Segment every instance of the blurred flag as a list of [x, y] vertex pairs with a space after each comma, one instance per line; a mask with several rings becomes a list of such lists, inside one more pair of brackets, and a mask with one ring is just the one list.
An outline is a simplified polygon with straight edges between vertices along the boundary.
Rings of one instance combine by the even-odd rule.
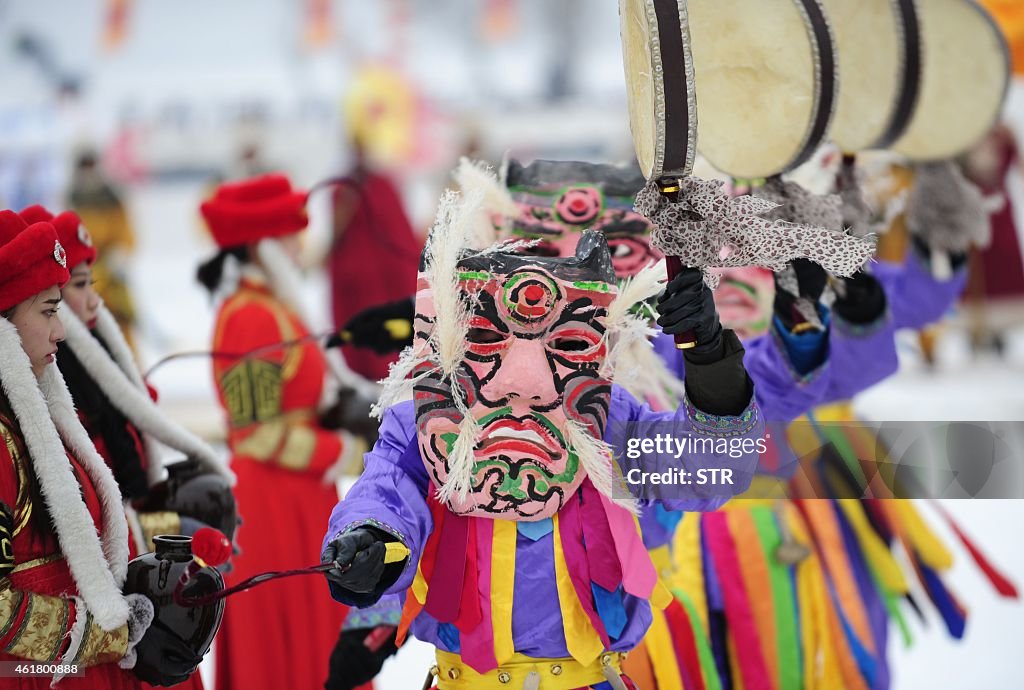
[[486, 0], [482, 13], [481, 24], [481, 32], [485, 40], [489, 42], [496, 42], [507, 38], [517, 29], [517, 0]]
[[106, 0], [106, 7], [102, 43], [105, 51], [113, 51], [120, 47], [126, 37], [130, 12], [132, 8], [133, 0]]
[[314, 49], [323, 48], [331, 42], [334, 36], [332, 17], [332, 7], [331, 0], [305, 0], [304, 43]]

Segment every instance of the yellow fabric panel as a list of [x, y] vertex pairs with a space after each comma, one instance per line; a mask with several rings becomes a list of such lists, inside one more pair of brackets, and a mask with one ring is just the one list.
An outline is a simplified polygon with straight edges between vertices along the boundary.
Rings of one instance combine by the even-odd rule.
[[684, 690], [673, 643], [665, 615], [662, 610], [652, 610], [652, 623], [644, 639], [653, 672], [657, 682], [657, 690]]
[[891, 510], [890, 514], [895, 516], [899, 521], [907, 538], [918, 553], [922, 561], [931, 568], [941, 570], [949, 569], [953, 563], [953, 557], [951, 553], [926, 523], [911, 500], [894, 500], [889, 502]]
[[883, 587], [891, 593], [905, 594], [909, 591], [908, 584], [903, 573], [888, 547], [869, 523], [862, 504], [857, 499], [839, 499], [837, 502], [849, 521], [864, 552], [873, 572], [877, 575]]
[[702, 564], [700, 537], [700, 513], [687, 512], [678, 526], [673, 541], [674, 580], [672, 584], [674, 589], [680, 589], [690, 598], [697, 612], [705, 636], [709, 635], [708, 615]]
[[[801, 628], [803, 639], [804, 686], [806, 690], [829, 690], [844, 687], [827, 621], [827, 611], [831, 604], [823, 598], [826, 594], [821, 566], [816, 553], [812, 551], [811, 555], [796, 565], [797, 593]], [[810, 533], [801, 513], [789, 502], [784, 507], [787, 522], [794, 539], [804, 544], [811, 544]]]
[[512, 632], [512, 615], [516, 553], [516, 545], [518, 534], [515, 522], [504, 520], [494, 520], [493, 531], [491, 574], [491, 609], [494, 640], [495, 657], [499, 665], [513, 658], [515, 653]]
[[604, 670], [606, 665], [616, 672], [621, 673], [623, 655], [619, 653], [605, 653], [588, 664], [582, 664], [573, 659], [537, 658], [516, 654], [488, 673], [480, 674], [463, 662], [460, 656], [437, 649], [436, 653], [439, 690], [517, 690], [524, 687], [528, 677], [532, 674], [539, 678], [541, 689], [560, 689], [583, 688], [605, 682], [606, 678]]

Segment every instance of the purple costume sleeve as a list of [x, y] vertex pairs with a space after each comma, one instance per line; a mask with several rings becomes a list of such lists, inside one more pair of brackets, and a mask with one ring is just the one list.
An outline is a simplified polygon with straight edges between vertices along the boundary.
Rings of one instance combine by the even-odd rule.
[[919, 329], [940, 319], [951, 307], [963, 291], [967, 281], [966, 268], [961, 268], [948, 280], [943, 281], [935, 278], [924, 260], [914, 251], [910, 251], [902, 265], [890, 262], [879, 262], [873, 266], [873, 274], [883, 286], [896, 329], [906, 328]]
[[850, 324], [837, 315], [833, 315], [833, 326], [830, 342], [832, 371], [827, 392], [818, 403], [825, 404], [848, 399], [895, 373], [898, 368], [893, 320], [887, 312], [882, 318], [868, 324]]
[[[615, 385], [612, 392], [612, 400], [606, 437], [618, 458], [626, 452], [626, 447], [618, 447], [626, 437], [615, 439], [615, 431], [625, 431], [630, 428], [644, 430], [649, 423], [669, 423], [674, 437], [702, 436], [758, 439], [764, 432], [764, 421], [756, 402], [752, 399], [742, 414], [735, 416], [708, 415], [693, 407], [686, 399], [676, 411], [655, 412], [645, 403], [639, 402], [623, 388]], [[748, 484], [757, 464], [757, 454], [747, 454], [740, 458], [731, 457], [726, 453], [703, 453], [698, 462], [699, 466], [731, 468], [737, 476], [745, 477]], [[700, 498], [666, 497], [659, 502], [664, 509], [672, 511], [711, 511], [722, 505], [732, 496], [722, 494]], [[668, 469], [659, 465], [643, 468], [657, 471]], [[623, 425], [629, 422], [639, 422], [641, 425]]]
[[[763, 418], [769, 423], [788, 423], [820, 403], [827, 394], [831, 366], [829, 356], [820, 366], [801, 376], [794, 367], [782, 342], [773, 329], [767, 333], [745, 342], [744, 366], [754, 384], [754, 396]], [[655, 350], [671, 371], [681, 379], [685, 378], [685, 362], [681, 351], [676, 348], [673, 337], [660, 331], [653, 341]]]
[[432, 529], [432, 520], [426, 500], [429, 480], [424, 465], [417, 455], [404, 452], [415, 441], [414, 404], [410, 401], [396, 405], [386, 411], [380, 427], [379, 439], [370, 452], [365, 455], [365, 470], [347, 495], [332, 512], [323, 546], [338, 535], [364, 525], [371, 525], [394, 535], [410, 550], [411, 554], [402, 573], [394, 584], [388, 589], [389, 593], [402, 593], [411, 585], [424, 544]]

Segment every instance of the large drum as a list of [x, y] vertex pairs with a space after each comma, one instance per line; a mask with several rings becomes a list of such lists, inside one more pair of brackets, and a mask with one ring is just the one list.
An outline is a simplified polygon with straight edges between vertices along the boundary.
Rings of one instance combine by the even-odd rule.
[[851, 153], [864, 150], [888, 148], [906, 129], [917, 105], [922, 75], [922, 39], [915, 0], [822, 0], [835, 36], [840, 89], [830, 137], [844, 152]]
[[1011, 73], [1009, 52], [1002, 33], [987, 12], [972, 0], [925, 0], [918, 3], [923, 47], [923, 77], [919, 102], [906, 131], [893, 145], [894, 150], [914, 160], [923, 161], [949, 159], [967, 151], [985, 135], [997, 121], [1005, 98]]
[[820, 1], [813, 0], [620, 0], [620, 22], [634, 142], [641, 168], [647, 179], [684, 176], [690, 173], [697, 149], [714, 167], [735, 178], [759, 178], [779, 174], [799, 165], [825, 140], [835, 107], [838, 87], [834, 42]]

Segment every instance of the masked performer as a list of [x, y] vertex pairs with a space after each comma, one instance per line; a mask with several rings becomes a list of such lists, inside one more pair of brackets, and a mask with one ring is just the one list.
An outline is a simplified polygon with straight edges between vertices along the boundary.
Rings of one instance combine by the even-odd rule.
[[[341, 436], [323, 427], [318, 418], [318, 406], [324, 394], [328, 362], [318, 344], [310, 338], [299, 299], [299, 277], [295, 264], [298, 234], [307, 226], [306, 193], [295, 190], [282, 175], [270, 175], [221, 186], [201, 211], [221, 252], [199, 269], [199, 279], [210, 291], [228, 295], [219, 306], [213, 339], [214, 377], [220, 402], [228, 416], [228, 441], [238, 482], [235, 490], [239, 512], [244, 518], [236, 539], [243, 553], [236, 558], [229, 584], [264, 571], [306, 566], [319, 545], [310, 536], [318, 532], [338, 499], [333, 479], [324, 476], [347, 453], [359, 452], [354, 443], [346, 444]], [[269, 589], [252, 591], [228, 606], [218, 640], [217, 687], [224, 689], [270, 687], [320, 688], [324, 684], [330, 652], [344, 619], [344, 608], [323, 606], [318, 587], [306, 578], [293, 578]], [[228, 285], [228, 270], [241, 273], [236, 286]], [[282, 659], [302, 659], [301, 663], [282, 663]]]
[[0, 430], [0, 624], [0, 661], [42, 664], [43, 675], [29, 675], [32, 669], [4, 679], [4, 687], [44, 689], [63, 676], [56, 687], [87, 690], [141, 687], [128, 669], [134, 664], [134, 649], [153, 620], [153, 606], [145, 596], [121, 594], [128, 560], [128, 532], [117, 484], [80, 423], [53, 357], [65, 333], [57, 314], [61, 300], [60, 287], [68, 281], [66, 254], [51, 223], [35, 223], [29, 226], [13, 211], [1, 211], [0, 216]]
[[[658, 594], [657, 578], [629, 512], [609, 498], [613, 481], [608, 447], [600, 440], [625, 421], [665, 420], [677, 434], [739, 439], [759, 432], [759, 417], [735, 335], [719, 328], [709, 292], [697, 271], [686, 272], [668, 285], [663, 311], [672, 322], [695, 328], [699, 344], [688, 356], [687, 399], [676, 412], [655, 413], [607, 379], [608, 353], [621, 346], [627, 309], [656, 290], [624, 289], [619, 298], [607, 245], [599, 234], [584, 235], [572, 259], [535, 258], [501, 251], [464, 252], [472, 212], [448, 197], [442, 204], [418, 279], [416, 339], [392, 378], [399, 383], [411, 371], [414, 401], [394, 404], [385, 412], [379, 442], [368, 456], [366, 472], [334, 512], [325, 544], [325, 559], [339, 564], [330, 574], [333, 596], [349, 604], [368, 605], [385, 593], [409, 590], [401, 625], [438, 647], [438, 686], [575, 688], [609, 681], [616, 688], [628, 687], [618, 673], [620, 654], [636, 645], [651, 620], [647, 599]], [[675, 507], [701, 510], [717, 506], [725, 497], [680, 500]], [[410, 558], [391, 563], [389, 541], [412, 551]], [[757, 458], [721, 462], [747, 472]]]

